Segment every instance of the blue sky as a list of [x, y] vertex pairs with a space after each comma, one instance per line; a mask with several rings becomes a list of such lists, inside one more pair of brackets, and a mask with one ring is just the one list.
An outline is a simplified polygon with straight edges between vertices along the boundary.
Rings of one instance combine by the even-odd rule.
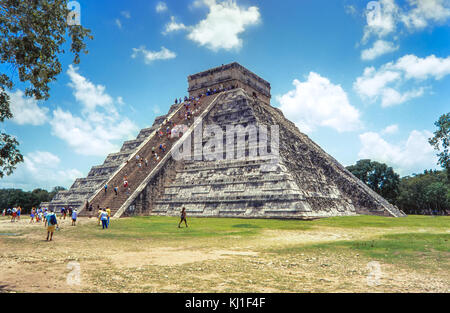
[[[125, 1], [79, 0], [81, 8], [81, 23], [92, 30], [94, 40], [88, 42], [89, 54], [82, 56], [81, 64], [73, 66], [71, 54], [62, 56], [63, 71], [51, 88], [51, 98], [45, 102], [37, 102], [22, 95], [23, 86], [19, 84], [11, 91], [12, 107], [15, 118], [2, 125], [6, 132], [17, 136], [25, 161], [13, 175], [0, 180], [0, 188], [13, 187], [29, 190], [38, 187], [51, 188], [59, 184], [69, 188], [75, 178], [86, 176], [92, 165], [101, 164], [108, 153], [119, 151], [123, 141], [134, 138], [142, 128], [151, 126], [155, 117], [167, 112], [175, 97], [185, 96], [187, 89], [187, 76], [209, 68], [236, 61], [270, 82], [272, 86], [272, 105], [281, 108], [285, 115], [324, 149], [344, 165], [349, 165], [364, 157], [387, 163], [403, 176], [437, 167], [435, 153], [426, 141], [434, 130], [434, 123], [441, 115], [450, 111], [450, 0], [394, 0], [366, 1], [293, 0], [273, 1], [239, 0], [155, 1], [141, 0]], [[0, 69], [10, 71], [8, 66]]]

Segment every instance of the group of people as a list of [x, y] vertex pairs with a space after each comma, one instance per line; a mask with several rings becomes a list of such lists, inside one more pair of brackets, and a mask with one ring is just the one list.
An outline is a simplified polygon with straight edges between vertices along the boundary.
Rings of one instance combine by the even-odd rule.
[[102, 226], [102, 229], [108, 229], [110, 223], [111, 211], [109, 207], [104, 208], [100, 208], [98, 205], [98, 226], [99, 226], [101, 222]]
[[[30, 214], [30, 223], [38, 223], [43, 222], [45, 227], [47, 228], [47, 241], [52, 241], [54, 231], [58, 228], [58, 223], [54, 211], [47, 208], [40, 208], [32, 207]], [[7, 216], [11, 215], [11, 222], [19, 222], [22, 212], [22, 208], [20, 206], [2, 210], [2, 216]], [[75, 214], [75, 218], [72, 223], [72, 225], [75, 225], [76, 217], [76, 209], [71, 214]]]
[[[47, 241], [52, 241], [54, 232], [59, 226], [54, 209], [32, 207], [30, 214], [30, 223], [38, 223], [43, 222], [47, 230]], [[228, 89], [221, 89], [207, 90], [206, 94], [191, 98], [185, 97], [183, 103], [181, 98], [179, 100], [179, 103], [184, 105], [185, 110], [184, 114], [185, 120], [189, 121], [197, 112], [200, 99], [204, 95], [208, 96]], [[165, 120], [158, 133], [161, 140], [166, 135], [168, 140], [181, 137], [185, 129], [178, 129], [176, 124], [172, 121]], [[110, 223], [111, 211], [109, 207], [103, 208], [97, 206], [98, 214], [98, 225], [102, 224], [102, 229], [108, 229]], [[67, 215], [71, 216], [72, 222], [71, 226], [76, 226], [78, 214], [77, 210], [70, 207], [62, 207], [60, 213], [60, 218], [65, 220]], [[11, 222], [20, 221], [20, 217], [23, 209], [19, 206], [12, 208], [4, 209], [2, 213], [3, 216], [11, 215]], [[158, 162], [160, 159], [160, 155], [165, 153], [167, 149], [166, 143], [162, 142], [158, 148], [158, 153], [155, 146], [152, 147], [152, 157]], [[139, 168], [148, 167], [148, 160], [136, 154], [136, 164]], [[187, 228], [186, 211], [183, 206], [181, 214], [181, 219], [178, 225], [179, 229], [182, 222], [184, 222]], [[123, 181], [123, 186], [127, 191], [128, 196], [130, 191], [127, 175], [125, 174]], [[92, 217], [93, 206], [86, 202], [86, 208], [90, 213], [90, 217]], [[119, 189], [117, 185], [113, 189], [117, 197]], [[104, 186], [104, 192], [107, 193], [108, 189], [107, 182]], [[175, 98], [175, 104], [178, 104], [178, 100]], [[183, 114], [180, 109], [178, 114]]]
[[[44, 208], [38, 207], [40, 208], [32, 207], [30, 214], [30, 223], [35, 223], [44, 222], [46, 226], [47, 225], [48, 219], [48, 215], [52, 213], [56, 213], [54, 211], [44, 207]], [[70, 207], [66, 208], [62, 206], [60, 213], [60, 218], [65, 220], [68, 214], [71, 218], [72, 222], [71, 226], [76, 226], [76, 223], [78, 215], [77, 209], [73, 209]]]
[[207, 89], [205, 95], [207, 96], [214, 95], [214, 94], [222, 92], [231, 90], [239, 87], [237, 86], [239, 85], [232, 85], [225, 87], [224, 87], [222, 83], [219, 87], [220, 88], [213, 88], [215, 89], [209, 88]]
[[[168, 149], [168, 142], [163, 139], [166, 138], [170, 142], [171, 140], [180, 138], [186, 130], [187, 128], [179, 127], [174, 121], [166, 119], [162, 124], [157, 132], [160, 142], [156, 146], [152, 146], [151, 153], [151, 158], [157, 163], [161, 160], [161, 156], [165, 154]], [[183, 104], [185, 110], [179, 110], [178, 113], [180, 118], [184, 114], [186, 120], [190, 120], [192, 116], [198, 113], [198, 107], [200, 103], [200, 99], [203, 95], [196, 97], [185, 97], [183, 102], [181, 98], [175, 100], [175, 104]], [[149, 160], [146, 158], [136, 153], [135, 158], [135, 164], [141, 171], [149, 167]], [[128, 176], [126, 173], [123, 178], [123, 188], [127, 196], [131, 195], [131, 190], [129, 184]], [[113, 189], [115, 196], [119, 196], [119, 187], [114, 185]], [[104, 188], [104, 194], [108, 194], [108, 184], [106, 182]], [[127, 160], [125, 164], [129, 164], [131, 160]]]
[[13, 222], [20, 221], [20, 220], [22, 209], [19, 205], [18, 207], [9, 208], [7, 209], [3, 209], [2, 214], [2, 216], [11, 216], [11, 222]]
[[[53, 209], [44, 208], [40, 208], [32, 207], [30, 215], [30, 223], [39, 222], [43, 222], [45, 227], [47, 228], [47, 234], [46, 241], [52, 241], [54, 232], [59, 229], [59, 224], [55, 213]], [[105, 208], [101, 208], [97, 205], [98, 213], [98, 226], [102, 225], [102, 229], [108, 229], [110, 223], [111, 211], [109, 207]], [[183, 206], [181, 213], [181, 218], [177, 228], [181, 228], [181, 224], [184, 222], [186, 227], [188, 227], [186, 216], [186, 210]], [[76, 223], [78, 214], [76, 209], [71, 210], [72, 222], [72, 226], [76, 226]], [[64, 206], [61, 210], [60, 218], [63, 219], [67, 215], [67, 211]], [[87, 204], [88, 211], [92, 211], [92, 205]], [[21, 207], [16, 208], [16, 216], [12, 218], [17, 218], [17, 211], [21, 211]], [[4, 209], [2, 213], [4, 217], [7, 213], [7, 209]], [[11, 215], [13, 214], [13, 210], [11, 210]]]

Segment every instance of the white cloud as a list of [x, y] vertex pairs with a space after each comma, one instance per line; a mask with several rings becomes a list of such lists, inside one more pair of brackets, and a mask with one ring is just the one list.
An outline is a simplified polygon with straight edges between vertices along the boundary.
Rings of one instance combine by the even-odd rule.
[[373, 1], [369, 2], [369, 7], [371, 3], [375, 6], [369, 8], [366, 12], [367, 24], [364, 29], [363, 42], [364, 44], [371, 36], [375, 36], [381, 38], [395, 31], [396, 27], [396, 22], [399, 13], [399, 9], [394, 0], [381, 0], [379, 1]]
[[[398, 24], [402, 23], [411, 31], [420, 30], [435, 23], [444, 23], [450, 16], [450, 2], [447, 0], [408, 0], [409, 6], [401, 8], [395, 3], [395, 0], [382, 0], [369, 2], [368, 10], [366, 12], [367, 20], [367, 24], [364, 29], [363, 44], [372, 36], [381, 38], [393, 33], [396, 29]], [[372, 3], [374, 7], [369, 7]]]
[[131, 18], [131, 13], [128, 11], [121, 11], [121, 14], [124, 18], [129, 19]]
[[[433, 55], [424, 58], [420, 58], [414, 55], [406, 55], [393, 62], [386, 63], [377, 70], [373, 67], [367, 67], [364, 71], [363, 75], [357, 78], [354, 84], [355, 91], [364, 99], [372, 102], [380, 100], [383, 107], [401, 104], [415, 98], [422, 96], [427, 88], [427, 86], [417, 86], [417, 84], [427, 79], [434, 79], [438, 80], [450, 74], [450, 57], [444, 58], [438, 58]], [[403, 92], [399, 91], [399, 88], [411, 81], [416, 84], [408, 90]]]
[[35, 151], [24, 155], [24, 162], [18, 166], [13, 175], [4, 177], [2, 180], [2, 188], [19, 188], [27, 190], [31, 190], [37, 188], [43, 188], [49, 190], [56, 186], [70, 187], [73, 182], [76, 178], [83, 177], [83, 173], [76, 169], [66, 169], [61, 167], [61, 161], [59, 157], [49, 152], [43, 151]]
[[[408, 0], [408, 5], [398, 6], [395, 0], [380, 0], [378, 1], [369, 1], [365, 13], [367, 22], [364, 28], [362, 43], [365, 45], [372, 36], [379, 39], [392, 35], [395, 41], [399, 33], [402, 34], [401, 29], [401, 25], [411, 32], [423, 30], [426, 27], [431, 27], [437, 24], [444, 24], [450, 17], [450, 0]], [[376, 50], [366, 49], [365, 52], [368, 60]], [[386, 50], [380, 48], [383, 52]]]
[[69, 85], [73, 90], [73, 94], [76, 100], [82, 103], [85, 110], [89, 111], [89, 112], [93, 111], [98, 107], [108, 108], [113, 109], [112, 105], [113, 103], [113, 98], [105, 92], [105, 86], [101, 85], [95, 85], [84, 77], [78, 73], [78, 68], [71, 65], [70, 64], [67, 73], [70, 79]]
[[296, 88], [281, 96], [277, 96], [277, 101], [281, 104], [280, 108], [289, 119], [294, 121], [303, 132], [310, 133], [317, 127], [322, 126], [330, 127], [340, 132], [356, 130], [361, 126], [359, 111], [350, 104], [346, 93], [340, 86], [332, 84], [327, 78], [323, 77], [316, 73], [311, 72], [304, 83], [296, 79], [293, 83]]
[[374, 44], [372, 48], [369, 48], [362, 51], [361, 55], [361, 59], [364, 60], [372, 60], [382, 55], [395, 51], [399, 49], [399, 46], [395, 46], [393, 43], [382, 40], [377, 40]]
[[38, 173], [38, 167], [45, 167], [54, 169], [55, 168], [59, 165], [60, 161], [59, 157], [49, 152], [37, 151], [36, 152], [29, 154], [24, 157], [24, 162], [28, 170], [35, 173]]
[[13, 115], [12, 121], [17, 124], [21, 125], [25, 125], [27, 124], [36, 126], [45, 124], [48, 120], [48, 108], [44, 107], [39, 107], [35, 98], [26, 97], [24, 93], [20, 90], [18, 90], [13, 93], [8, 93], [10, 100], [10, 108]]
[[219, 2], [215, 0], [204, 0], [203, 4], [209, 8], [209, 12], [205, 19], [201, 20], [197, 25], [191, 27], [188, 36], [189, 39], [214, 51], [222, 49], [229, 50], [234, 49], [238, 49], [242, 46], [243, 42], [239, 35], [244, 32], [248, 26], [255, 25], [261, 22], [261, 16], [258, 7], [252, 6], [247, 8], [238, 6], [236, 2], [232, 0], [228, 0]]
[[168, 8], [165, 2], [158, 2], [158, 3], [155, 8], [156, 12], [160, 13], [164, 12], [168, 10]]
[[187, 26], [176, 21], [174, 16], [171, 16], [171, 21], [166, 24], [163, 34], [166, 35], [172, 32], [183, 31], [188, 31], [187, 38], [214, 51], [222, 49], [227, 50], [238, 49], [242, 47], [244, 41], [239, 36], [244, 32], [248, 26], [255, 25], [261, 22], [261, 16], [258, 7], [254, 6], [246, 8], [237, 5], [236, 1], [232, 0], [225, 0], [221, 1], [213, 0], [196, 0], [191, 4], [190, 8], [197, 8], [205, 5], [209, 10], [207, 17], [195, 25], [191, 26]]
[[135, 58], [139, 56], [137, 55], [142, 55], [144, 58], [144, 63], [149, 64], [156, 60], [165, 60], [172, 59], [176, 57], [176, 53], [173, 52], [162, 46], [160, 51], [151, 51], [147, 50], [144, 46], [139, 47], [141, 48], [133, 48], [133, 51], [132, 58]]
[[[71, 81], [69, 85], [72, 89], [76, 100], [82, 104], [81, 116], [74, 116], [71, 112], [65, 111], [59, 108], [53, 111], [53, 117], [50, 123], [53, 135], [67, 142], [78, 154], [87, 155], [103, 156], [111, 152], [118, 151], [119, 147], [116, 143], [127, 139], [131, 139], [137, 130], [136, 125], [127, 118], [121, 117], [116, 108], [113, 98], [105, 92], [105, 87], [101, 85], [95, 85], [87, 79], [78, 73], [78, 69], [72, 66], [70, 66], [67, 72]], [[119, 105], [123, 100], [120, 96], [117, 101]]]
[[119, 19], [115, 19], [115, 24], [119, 27], [117, 28], [122, 29], [122, 24], [120, 20]]
[[392, 67], [393, 68], [404, 72], [407, 79], [413, 78], [420, 79], [424, 79], [433, 78], [439, 80], [445, 76], [450, 74], [450, 56], [446, 58], [439, 58], [434, 55], [431, 55], [425, 58], [421, 58], [414, 55], [405, 55], [396, 62]]
[[359, 158], [370, 159], [388, 164], [394, 168], [396, 172], [402, 175], [410, 175], [408, 174], [423, 172], [424, 169], [436, 168], [436, 163], [437, 159], [434, 150], [428, 142], [428, 138], [432, 137], [432, 133], [425, 130], [423, 131], [413, 130], [409, 135], [406, 141], [394, 143], [389, 143], [377, 133], [371, 132], [364, 133], [359, 136], [362, 147], [358, 154]]
[[163, 33], [163, 34], [167, 34], [171, 32], [174, 32], [182, 30], [186, 30], [189, 28], [182, 23], [177, 23], [174, 16], [171, 16], [171, 21], [165, 26], [165, 30]]
[[384, 129], [383, 128], [382, 134], [393, 134], [397, 132], [398, 132], [399, 128], [397, 124], [393, 124], [388, 126]]
[[364, 71], [363, 75], [357, 78], [356, 82], [354, 84], [354, 88], [360, 96], [371, 98], [375, 98], [380, 95], [387, 85], [393, 82], [399, 81], [401, 78], [401, 73], [394, 71], [386, 70], [386, 69], [378, 71], [373, 67], [367, 67]]
[[422, 88], [414, 89], [401, 93], [396, 90], [392, 88], [386, 88], [382, 91], [381, 102], [381, 106], [384, 107], [388, 107], [404, 103], [410, 100], [421, 96], [424, 94], [424, 89], [426, 88], [420, 87]]
[[358, 12], [357, 11], [356, 7], [353, 5], [347, 5], [343, 8], [345, 8], [345, 12], [350, 15], [355, 16], [356, 16]]
[[404, 13], [400, 16], [400, 20], [405, 24], [405, 26], [411, 30], [414, 29], [422, 29], [426, 27], [431, 23], [441, 23], [446, 21], [450, 16], [449, 1], [445, 0], [409, 0], [410, 6], [414, 8]]
[[50, 123], [52, 127], [52, 134], [63, 140], [74, 149], [76, 153], [83, 155], [102, 156], [106, 156], [108, 153], [120, 151], [120, 146], [115, 143], [121, 141], [133, 138], [133, 134], [137, 132], [137, 127], [130, 120], [126, 118], [122, 120], [95, 112], [91, 115], [83, 116], [75, 116], [71, 113], [58, 108], [53, 113], [53, 118]]

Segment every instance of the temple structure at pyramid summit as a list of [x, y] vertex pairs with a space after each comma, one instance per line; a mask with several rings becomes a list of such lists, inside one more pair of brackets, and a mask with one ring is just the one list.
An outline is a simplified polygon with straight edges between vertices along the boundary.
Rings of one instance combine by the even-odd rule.
[[[284, 218], [307, 219], [364, 214], [399, 217], [405, 214], [369, 188], [303, 133], [276, 108], [271, 106], [271, 87], [269, 83], [237, 63], [232, 63], [189, 76], [189, 95], [186, 101], [172, 105], [167, 115], [157, 117], [151, 128], [142, 129], [136, 139], [125, 142], [119, 152], [108, 155], [102, 165], [92, 167], [87, 177], [77, 179], [69, 190], [60, 192], [49, 202], [40, 205], [58, 210], [62, 207], [77, 207], [81, 215], [88, 215], [90, 205], [95, 215], [98, 206], [102, 208], [109, 207], [115, 217], [138, 215], [177, 215], [184, 206], [189, 216], [210, 217], [267, 218]], [[117, 196], [113, 188], [117, 187]]]

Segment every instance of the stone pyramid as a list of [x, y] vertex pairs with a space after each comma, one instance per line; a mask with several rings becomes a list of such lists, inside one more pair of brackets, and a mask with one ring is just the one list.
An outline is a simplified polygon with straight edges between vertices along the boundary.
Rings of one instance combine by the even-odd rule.
[[[363, 214], [400, 217], [403, 213], [365, 185], [285, 118], [280, 110], [271, 106], [270, 84], [237, 63], [231, 63], [188, 77], [190, 99], [199, 99], [192, 120], [186, 120], [186, 103], [172, 106], [168, 115], [158, 118], [152, 128], [142, 130], [137, 139], [131, 143], [125, 143], [120, 153], [110, 155], [102, 166], [93, 168], [87, 178], [77, 180], [69, 191], [58, 194], [49, 205], [77, 205], [86, 214], [86, 200], [95, 207], [110, 207], [115, 217], [138, 215], [177, 215], [184, 206], [189, 216], [214, 217], [263, 218], [287, 218], [304, 219]], [[177, 137], [167, 140], [159, 137], [158, 132], [173, 124], [184, 125], [181, 139]], [[152, 148], [164, 141], [167, 147], [160, 160], [152, 160]], [[148, 168], [138, 167], [134, 159], [137, 155], [151, 160]], [[109, 186], [120, 186], [118, 195], [102, 189], [106, 181]], [[121, 185], [124, 175], [129, 180], [130, 190], [125, 190]]]

